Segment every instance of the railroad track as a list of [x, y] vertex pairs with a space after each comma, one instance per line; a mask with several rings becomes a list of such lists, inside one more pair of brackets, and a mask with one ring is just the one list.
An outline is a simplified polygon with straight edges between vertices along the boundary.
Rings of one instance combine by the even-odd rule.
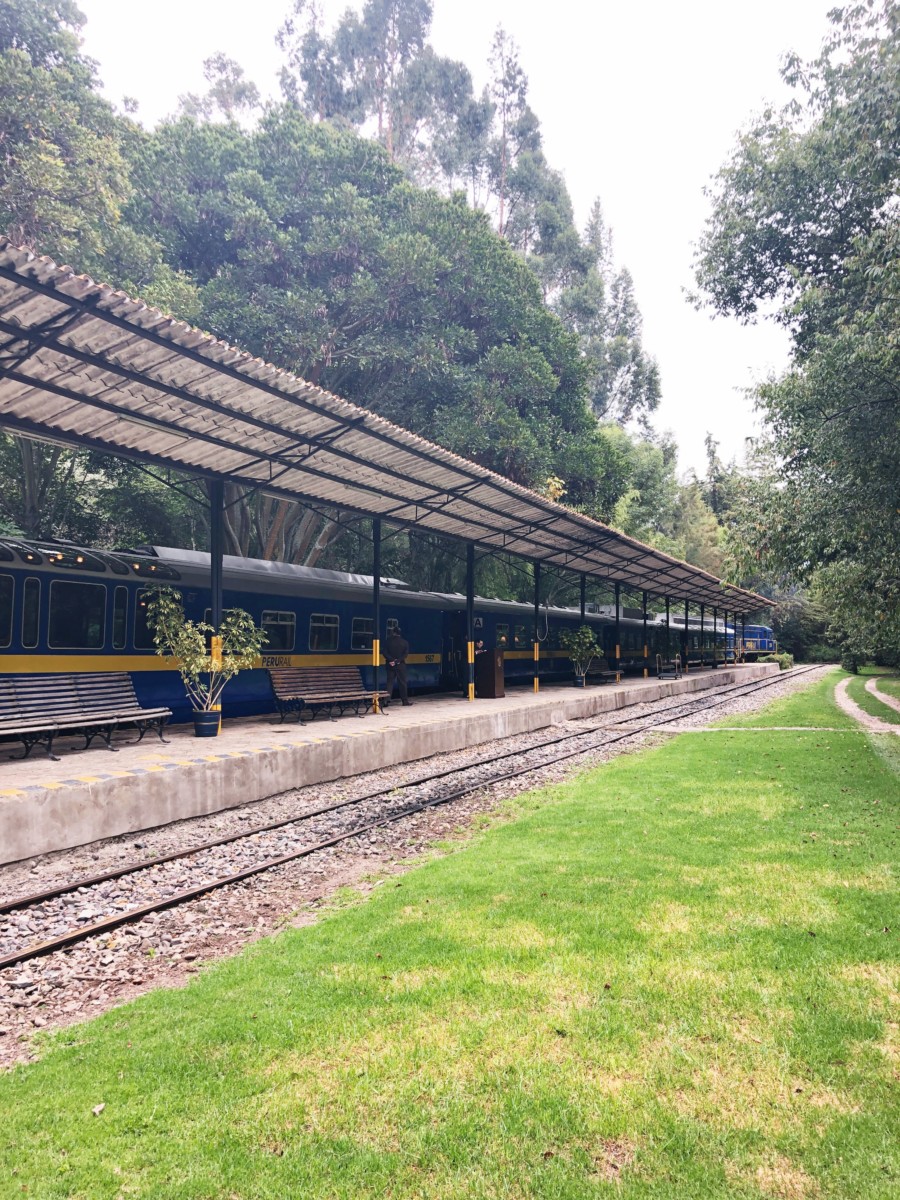
[[[297, 860], [304, 858], [476, 792], [640, 735], [783, 682], [783, 675], [772, 678], [716, 688], [690, 699], [656, 707], [650, 715], [636, 719], [634, 715], [596, 723], [522, 747], [484, 757], [468, 763], [306, 811], [301, 814], [189, 847], [0, 903], [0, 915], [20, 914], [14, 932], [5, 932], [5, 953], [0, 954], [0, 969], [14, 966], [194, 899]], [[289, 849], [256, 859], [239, 870], [215, 876], [215, 850], [241, 842], [251, 857], [268, 834], [287, 839]], [[167, 886], [162, 867], [192, 859], [202, 879], [188, 888]], [[352, 809], [363, 811], [364, 819], [324, 838], [315, 833], [315, 820]], [[143, 902], [131, 903], [126, 897], [103, 894], [101, 889], [122, 879], [145, 891]], [[448, 781], [452, 785], [404, 804], [401, 794]], [[560, 753], [525, 762], [549, 747], [564, 747]], [[52, 936], [35, 941], [36, 925], [52, 929]], [[83, 923], [58, 931], [58, 926], [73, 916]], [[515, 767], [495, 770], [497, 764], [515, 758]], [[820, 668], [794, 668], [792, 678]], [[101, 915], [90, 907], [98, 903], [108, 910]], [[66, 912], [82, 904], [88, 907], [82, 913]]]

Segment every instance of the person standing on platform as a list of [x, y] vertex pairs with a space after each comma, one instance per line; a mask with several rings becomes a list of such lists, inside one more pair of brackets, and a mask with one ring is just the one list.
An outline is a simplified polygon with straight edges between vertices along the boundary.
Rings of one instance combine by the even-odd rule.
[[406, 661], [410, 648], [408, 642], [403, 638], [401, 629], [396, 626], [386, 639], [383, 648], [382, 653], [387, 665], [387, 678], [386, 687], [389, 697], [392, 698], [395, 684], [398, 686], [401, 700], [403, 706], [410, 706], [412, 702], [408, 699], [407, 680], [407, 668]]

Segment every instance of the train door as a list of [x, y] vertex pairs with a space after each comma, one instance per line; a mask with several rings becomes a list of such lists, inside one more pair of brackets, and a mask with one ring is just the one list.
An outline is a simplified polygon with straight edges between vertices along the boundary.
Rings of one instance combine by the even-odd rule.
[[443, 615], [441, 686], [447, 690], [462, 690], [467, 677], [467, 622], [465, 610], [446, 610]]

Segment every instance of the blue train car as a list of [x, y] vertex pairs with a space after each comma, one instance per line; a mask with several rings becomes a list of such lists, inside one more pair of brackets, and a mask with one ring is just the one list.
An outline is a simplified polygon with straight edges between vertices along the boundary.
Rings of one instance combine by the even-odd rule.
[[[92, 550], [61, 542], [30, 542], [0, 539], [0, 672], [7, 674], [55, 672], [128, 671], [144, 706], [170, 706], [175, 720], [188, 720], [191, 712], [179, 678], [156, 653], [146, 618], [147, 588], [163, 582], [180, 590], [188, 618], [209, 619], [209, 554], [165, 547], [142, 548], [139, 552]], [[266, 666], [356, 665], [362, 670], [368, 686], [372, 686], [372, 580], [369, 576], [225, 556], [224, 565], [224, 606], [245, 609], [268, 635], [259, 668], [241, 673], [224, 692], [224, 712], [232, 717], [273, 711]], [[411, 647], [408, 670], [411, 691], [462, 689], [467, 675], [465, 597], [414, 591], [400, 580], [382, 580], [382, 638], [400, 626]], [[477, 598], [474, 635], [487, 646], [504, 648], [507, 683], [530, 682], [534, 672], [534, 611], [531, 605]], [[577, 609], [542, 608], [537, 633], [540, 646], [539, 673], [544, 679], [571, 679], [571, 665], [559, 638], [562, 630], [582, 623]], [[645, 665], [644, 624], [639, 611], [620, 611], [619, 638], [622, 670], [641, 670]], [[647, 656], [652, 669], [657, 652], [666, 657], [681, 650], [683, 625], [654, 616], [647, 625]], [[721, 622], [715, 636], [708, 622], [704, 634], [689, 626], [689, 661], [711, 661], [714, 637], [724, 658], [725, 629]], [[611, 607], [586, 613], [609, 662], [615, 658], [615, 616]]]
[[729, 626], [727, 640], [729, 659], [732, 660], [737, 652], [737, 657], [746, 661], [754, 661], [762, 656], [777, 653], [778, 649], [776, 637], [771, 627], [749, 624], [736, 628]]

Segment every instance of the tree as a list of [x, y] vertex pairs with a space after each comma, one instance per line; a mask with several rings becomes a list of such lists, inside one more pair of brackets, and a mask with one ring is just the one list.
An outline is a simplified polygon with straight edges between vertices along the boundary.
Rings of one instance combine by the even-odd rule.
[[251, 113], [260, 106], [260, 92], [252, 81], [245, 79], [243, 68], [234, 60], [219, 52], [204, 61], [204, 76], [209, 86], [207, 93], [202, 96], [190, 93], [180, 98], [180, 108], [186, 115], [209, 120], [218, 112], [227, 120], [236, 120], [240, 115]]
[[[137, 233], [164, 247], [168, 262], [198, 282], [199, 322], [229, 340], [531, 487], [542, 488], [552, 474], [564, 479], [570, 502], [607, 516], [619, 494], [608, 467], [613, 452], [586, 407], [584, 367], [576, 340], [544, 305], [538, 282], [522, 258], [459, 198], [449, 200], [411, 186], [374, 143], [326, 123], [310, 123], [291, 104], [270, 110], [252, 132], [180, 118], [133, 145], [136, 191], [126, 214]], [[244, 553], [283, 552], [301, 560], [324, 551], [321, 526], [293, 507], [273, 509], [255, 499], [233, 511], [233, 548]]]
[[293, 12], [279, 31], [278, 40], [288, 59], [282, 74], [283, 95], [310, 119], [349, 125], [361, 131], [371, 129], [391, 160], [404, 166], [411, 178], [426, 183], [459, 169], [465, 159], [470, 139], [478, 123], [470, 73], [462, 63], [438, 56], [428, 42], [433, 14], [432, 0], [366, 0], [359, 15], [349, 8], [329, 35], [316, 0], [295, 0]]
[[612, 237], [603, 219], [600, 203], [595, 201], [580, 247], [581, 253], [569, 255], [568, 270], [559, 273], [563, 285], [552, 305], [567, 326], [578, 335], [589, 371], [589, 391], [591, 405], [599, 420], [615, 420], [624, 425], [635, 418], [646, 426], [649, 416], [658, 406], [661, 395], [659, 372], [655, 360], [644, 351], [642, 343], [642, 321], [629, 271], [616, 269], [612, 253]]
[[115, 223], [129, 187], [119, 144], [117, 122], [113, 109], [98, 93], [93, 63], [81, 54], [79, 32], [85, 19], [75, 5], [66, 0], [0, 0], [0, 225], [15, 244], [40, 249], [66, 261], [103, 244], [105, 232]]
[[900, 126], [900, 8], [891, 0], [867, 0], [832, 12], [833, 30], [817, 60], [805, 65], [794, 55], [788, 56], [781, 75], [799, 96], [781, 111], [768, 110], [740, 138], [731, 159], [720, 172], [712, 189], [713, 211], [699, 244], [697, 281], [716, 311], [750, 319], [768, 301], [781, 300], [780, 319], [795, 324], [804, 312], [795, 305], [810, 285], [827, 285], [840, 279], [858, 241], [890, 226], [896, 216], [891, 201], [896, 193]]
[[748, 499], [754, 504], [736, 529], [744, 541], [733, 549], [736, 560], [817, 586], [830, 612], [833, 628], [855, 654], [881, 653], [900, 647], [900, 510], [896, 480], [900, 477], [900, 357], [896, 337], [900, 308], [900, 221], [894, 201], [900, 168], [900, 10], [894, 3], [870, 1], [832, 13], [833, 31], [818, 59], [806, 66], [790, 58], [783, 73], [802, 98], [779, 114], [770, 112], [743, 137], [733, 158], [718, 178], [713, 212], [701, 245], [697, 279], [715, 309], [749, 319], [763, 302], [781, 301], [778, 317], [795, 331], [792, 369], [759, 389], [758, 402], [767, 419], [770, 468], [747, 482]]

